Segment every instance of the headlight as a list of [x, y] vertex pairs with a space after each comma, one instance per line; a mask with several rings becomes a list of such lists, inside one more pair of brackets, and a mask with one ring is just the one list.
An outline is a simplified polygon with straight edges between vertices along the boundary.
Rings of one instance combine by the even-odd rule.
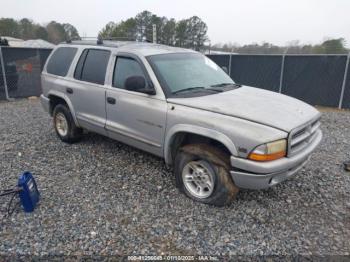
[[286, 156], [287, 147], [287, 143], [286, 139], [281, 139], [283, 140], [280, 140], [264, 144], [257, 147], [249, 154], [248, 158], [255, 161], [269, 161], [278, 159]]

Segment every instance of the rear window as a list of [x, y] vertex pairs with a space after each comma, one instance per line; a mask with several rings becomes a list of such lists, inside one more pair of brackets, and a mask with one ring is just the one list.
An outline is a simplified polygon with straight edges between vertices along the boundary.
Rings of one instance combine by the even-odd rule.
[[70, 66], [74, 58], [77, 51], [77, 48], [69, 47], [60, 47], [55, 50], [50, 59], [48, 62], [47, 67], [46, 69], [48, 73], [60, 76], [66, 76], [68, 72]]
[[77, 64], [76, 69], [74, 75], [75, 78], [80, 80], [94, 83], [103, 85], [105, 80], [106, 71], [110, 55], [110, 51], [106, 50], [92, 49], [87, 49], [83, 51], [83, 52]]

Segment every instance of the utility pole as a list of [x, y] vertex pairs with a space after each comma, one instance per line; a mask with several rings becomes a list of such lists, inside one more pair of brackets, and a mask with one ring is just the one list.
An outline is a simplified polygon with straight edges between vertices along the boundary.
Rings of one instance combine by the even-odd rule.
[[2, 48], [0, 45], [0, 61], [2, 74], [4, 86], [6, 99], [9, 101], [11, 100], [8, 93], [8, 88], [6, 76], [5, 66], [3, 56]]
[[[346, 64], [344, 74], [342, 86], [341, 93], [340, 97], [339, 104], [338, 108], [341, 109], [342, 107], [342, 105], [344, 97], [345, 88], [347, 83], [346, 84], [348, 73], [349, 64], [350, 58], [350, 51], [347, 56]], [[348, 163], [349, 167], [349, 171], [350, 169], [350, 162]]]
[[282, 56], [281, 67], [280, 78], [279, 89], [279, 93], [282, 93], [283, 80], [284, 74], [285, 58], [286, 54], [288, 53], [289, 47], [287, 47], [284, 52]]
[[156, 24], [153, 24], [153, 43], [157, 43], [157, 31]]

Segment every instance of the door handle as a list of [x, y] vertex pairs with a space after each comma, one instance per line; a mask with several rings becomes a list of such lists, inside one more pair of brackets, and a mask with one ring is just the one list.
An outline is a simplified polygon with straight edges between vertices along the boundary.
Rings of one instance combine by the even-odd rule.
[[116, 99], [112, 97], [107, 97], [107, 103], [111, 104], [115, 104], [116, 103]]
[[66, 92], [70, 94], [73, 94], [73, 89], [71, 88], [66, 88]]

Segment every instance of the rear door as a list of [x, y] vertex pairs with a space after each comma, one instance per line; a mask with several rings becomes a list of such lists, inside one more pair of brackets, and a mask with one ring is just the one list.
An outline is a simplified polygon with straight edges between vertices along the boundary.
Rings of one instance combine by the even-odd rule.
[[112, 83], [111, 87], [107, 89], [106, 98], [106, 105], [107, 117], [106, 128], [110, 137], [142, 149], [157, 155], [162, 155], [162, 147], [165, 129], [166, 120], [167, 104], [165, 100], [158, 95], [150, 95], [134, 91], [125, 90], [125, 80], [131, 76], [143, 76], [146, 80], [147, 88], [153, 88], [153, 86], [143, 62], [135, 56], [124, 54], [116, 57], [114, 67]]
[[105, 98], [105, 82], [106, 74], [111, 52], [108, 50], [102, 49], [88, 48], [83, 50], [76, 66], [74, 73], [74, 78], [70, 86], [66, 90], [67, 95], [69, 96], [75, 109], [75, 112], [78, 123], [83, 127], [89, 130], [102, 134], [107, 135], [105, 128], [106, 119]]

